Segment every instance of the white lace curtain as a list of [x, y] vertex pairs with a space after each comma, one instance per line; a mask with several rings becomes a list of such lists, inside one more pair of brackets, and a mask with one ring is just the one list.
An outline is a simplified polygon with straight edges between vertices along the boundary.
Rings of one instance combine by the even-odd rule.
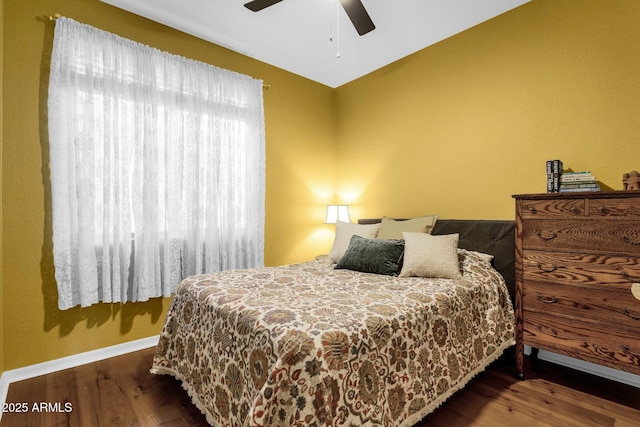
[[184, 276], [263, 265], [264, 225], [265, 151], [262, 81], [157, 50], [66, 18], [56, 20], [52, 55], [48, 104], [54, 257], [60, 309], [103, 302], [145, 301], [150, 298], [170, 295]]

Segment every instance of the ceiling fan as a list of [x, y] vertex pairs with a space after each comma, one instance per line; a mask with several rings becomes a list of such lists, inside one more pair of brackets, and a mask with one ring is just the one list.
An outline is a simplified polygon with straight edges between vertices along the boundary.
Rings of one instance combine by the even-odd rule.
[[[339, 0], [359, 35], [363, 35], [375, 29], [375, 26], [365, 8], [360, 0]], [[282, 1], [283, 0], [254, 0], [244, 4], [245, 7], [255, 12], [259, 11]]]

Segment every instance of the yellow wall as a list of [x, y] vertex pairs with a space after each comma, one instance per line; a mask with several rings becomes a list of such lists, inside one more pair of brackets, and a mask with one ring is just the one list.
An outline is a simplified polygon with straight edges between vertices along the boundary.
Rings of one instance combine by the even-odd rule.
[[546, 192], [545, 160], [559, 158], [568, 167], [577, 170], [589, 169], [605, 184], [614, 189], [622, 189], [622, 173], [640, 169], [640, 0], [534, 0], [529, 3], [344, 86], [336, 91], [337, 126], [338, 192], [345, 202], [353, 200], [351, 209], [354, 217], [405, 216], [436, 213], [445, 218], [480, 218], [513, 219], [513, 193]]
[[158, 299], [140, 304], [102, 304], [84, 309], [58, 310], [52, 258], [50, 189], [47, 170], [46, 115], [42, 107], [46, 102], [47, 57], [51, 50], [53, 24], [45, 17], [57, 13], [160, 49], [213, 64], [261, 79], [272, 86], [264, 92], [267, 145], [266, 234], [265, 263], [271, 265], [310, 259], [330, 244], [331, 230], [322, 224], [324, 205], [334, 200], [335, 159], [334, 138], [333, 90], [327, 87], [152, 22], [95, 0], [36, 0], [22, 1], [4, 0], [4, 52], [3, 99], [4, 113], [2, 178], [3, 196], [2, 212], [3, 238], [2, 279], [3, 289], [1, 329], [4, 333], [2, 370], [12, 369], [158, 334], [162, 325], [169, 300]]

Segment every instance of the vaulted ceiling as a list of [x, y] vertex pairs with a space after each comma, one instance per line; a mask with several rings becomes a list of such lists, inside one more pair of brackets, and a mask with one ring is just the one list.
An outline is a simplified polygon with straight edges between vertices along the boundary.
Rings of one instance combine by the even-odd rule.
[[531, 0], [361, 0], [376, 28], [362, 36], [358, 34], [339, 0], [282, 0], [255, 13], [244, 6], [249, 0], [103, 0], [102, 1], [291, 72], [334, 88], [349, 82], [397, 60], [526, 3]]

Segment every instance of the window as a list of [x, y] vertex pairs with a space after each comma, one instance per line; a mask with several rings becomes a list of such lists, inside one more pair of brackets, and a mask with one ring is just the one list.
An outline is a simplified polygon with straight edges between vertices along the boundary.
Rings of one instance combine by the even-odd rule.
[[262, 265], [264, 240], [264, 120], [261, 81], [202, 63], [162, 52], [66, 18], [56, 20], [48, 103], [54, 254], [60, 309], [103, 302], [145, 301], [150, 298], [171, 295], [181, 279], [189, 275]]

